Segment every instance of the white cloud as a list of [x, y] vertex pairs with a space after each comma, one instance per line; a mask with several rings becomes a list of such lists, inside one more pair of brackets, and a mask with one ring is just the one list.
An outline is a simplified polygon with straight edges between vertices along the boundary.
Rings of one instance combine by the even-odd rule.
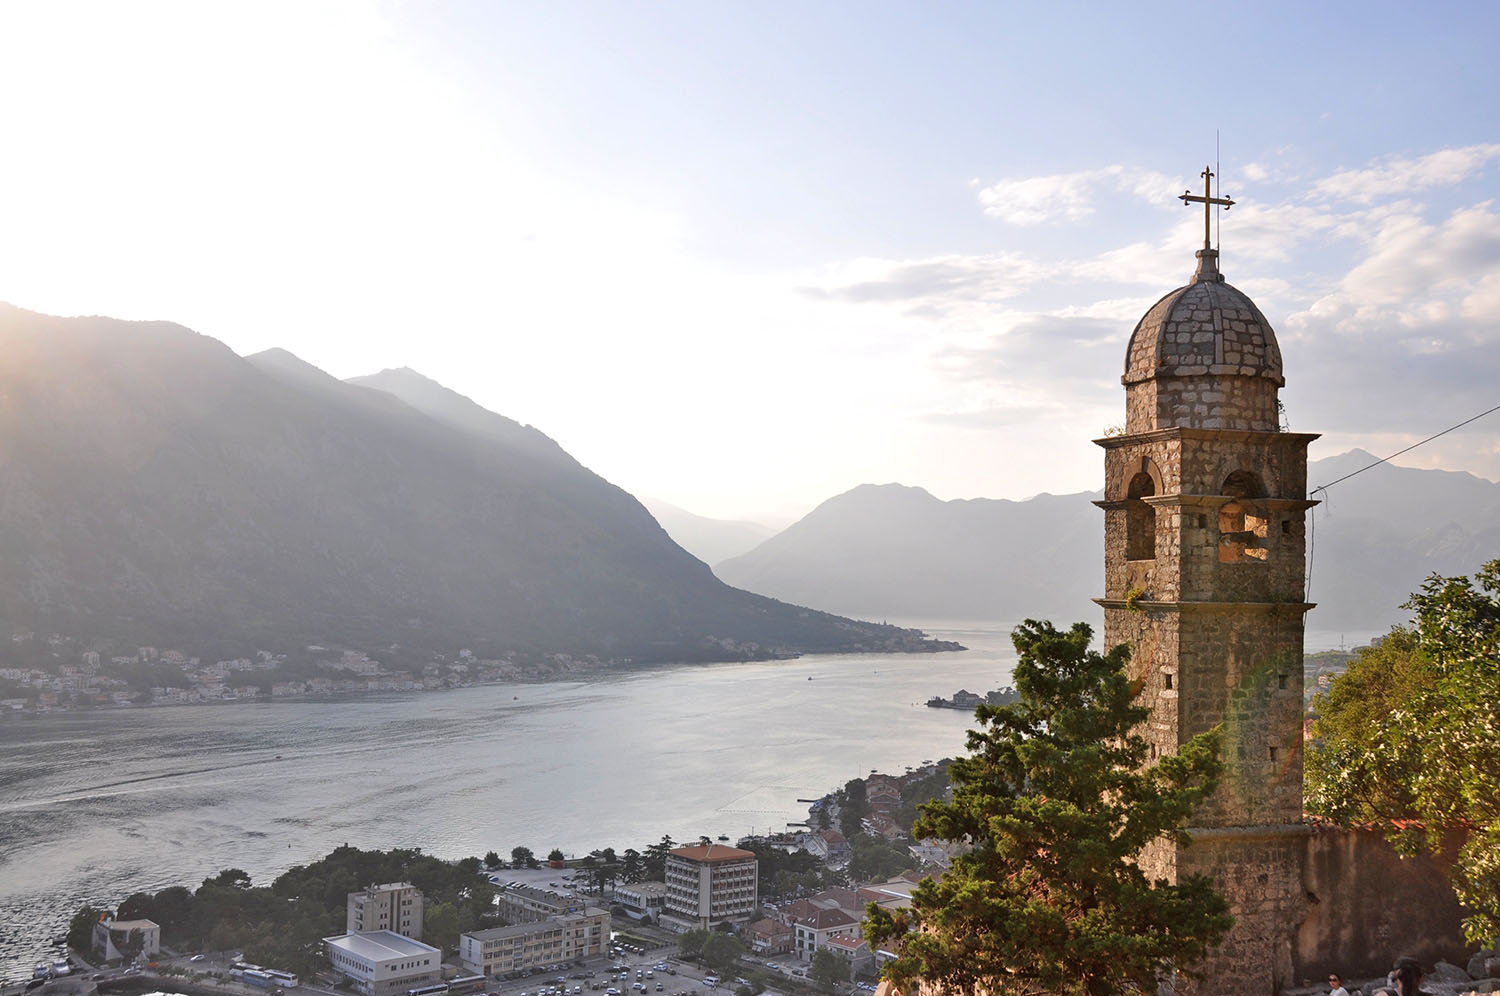
[[1173, 191], [1181, 184], [1179, 180], [1161, 173], [1117, 164], [1093, 170], [1001, 181], [979, 190], [979, 198], [985, 213], [1016, 225], [1033, 225], [1054, 220], [1079, 222], [1094, 214], [1095, 203], [1108, 191], [1121, 191], [1153, 204], [1165, 204], [1177, 196]]
[[1317, 182], [1313, 188], [1314, 195], [1332, 199], [1339, 199], [1368, 204], [1381, 197], [1418, 191], [1461, 183], [1500, 155], [1500, 144], [1477, 144], [1458, 148], [1444, 149], [1415, 158], [1391, 157], [1363, 169], [1341, 171]]

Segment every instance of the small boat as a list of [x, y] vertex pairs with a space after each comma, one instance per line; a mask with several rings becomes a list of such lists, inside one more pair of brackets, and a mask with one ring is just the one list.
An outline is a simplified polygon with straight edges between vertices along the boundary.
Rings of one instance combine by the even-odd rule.
[[720, 834], [717, 839], [721, 841], [727, 841], [731, 838], [726, 834]]

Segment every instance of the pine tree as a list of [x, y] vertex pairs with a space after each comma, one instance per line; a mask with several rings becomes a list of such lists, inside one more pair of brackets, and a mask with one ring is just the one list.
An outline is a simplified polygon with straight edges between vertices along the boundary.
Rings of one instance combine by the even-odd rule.
[[909, 994], [920, 980], [950, 991], [1094, 996], [1155, 989], [1164, 972], [1188, 969], [1233, 924], [1224, 900], [1202, 876], [1173, 884], [1148, 879], [1133, 859], [1148, 845], [1163, 839], [1188, 844], [1183, 827], [1194, 805], [1212, 791], [1219, 771], [1217, 730], [1192, 739], [1179, 752], [1147, 766], [1148, 744], [1135, 731], [1148, 715], [1125, 672], [1130, 650], [1122, 645], [1104, 654], [1089, 650], [1092, 629], [1080, 622], [1064, 633], [1046, 622], [1027, 621], [1012, 634], [1020, 658], [1013, 677], [1019, 700], [1003, 706], [981, 705], [975, 712], [981, 727], [968, 733], [970, 755], [952, 763], [953, 799], [924, 804], [913, 835], [972, 843], [941, 879], [922, 882], [908, 911], [869, 908], [864, 930], [872, 945], [898, 946], [899, 956], [884, 973]]

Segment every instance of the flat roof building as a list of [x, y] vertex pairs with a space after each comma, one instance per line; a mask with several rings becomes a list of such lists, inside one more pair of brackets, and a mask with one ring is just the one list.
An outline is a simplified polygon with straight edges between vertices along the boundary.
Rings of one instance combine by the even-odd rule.
[[581, 911], [538, 921], [526, 922], [462, 934], [459, 943], [459, 958], [465, 970], [474, 974], [500, 975], [607, 954], [610, 931], [610, 913], [599, 908], [588, 907]]
[[747, 922], [754, 914], [758, 901], [758, 862], [753, 852], [720, 844], [705, 844], [674, 849], [668, 853], [665, 865], [666, 890], [662, 922], [678, 929], [710, 928], [718, 924]]
[[587, 905], [581, 901], [561, 894], [555, 891], [522, 885], [504, 888], [496, 897], [497, 910], [501, 918], [511, 924], [539, 921], [554, 917], [582, 911]]
[[622, 905], [627, 916], [637, 920], [658, 921], [663, 911], [667, 885], [662, 881], [647, 881], [627, 884], [617, 884], [614, 889], [614, 900]]
[[403, 882], [369, 886], [360, 892], [347, 893], [346, 933], [359, 933], [387, 930], [415, 939], [420, 939], [423, 931], [424, 907], [424, 894], [412, 884]]
[[160, 926], [148, 919], [124, 920], [101, 918], [94, 925], [91, 939], [95, 955], [103, 960], [110, 961], [133, 957], [156, 955], [160, 950]]
[[404, 996], [407, 990], [435, 984], [441, 980], [441, 953], [438, 949], [414, 939], [389, 930], [367, 931], [323, 939], [332, 968], [353, 982], [355, 989], [364, 996]]

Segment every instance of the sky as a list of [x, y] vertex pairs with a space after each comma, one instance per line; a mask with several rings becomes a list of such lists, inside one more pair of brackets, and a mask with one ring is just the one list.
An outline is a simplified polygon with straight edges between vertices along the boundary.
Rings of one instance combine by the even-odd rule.
[[[1288, 383], [1282, 394], [1292, 430], [1321, 433], [1313, 459], [1360, 447], [1383, 456], [1500, 402], [1500, 59], [1500, 6], [1492, 4], [1050, 4], [827, 2], [256, 2], [251, 4], [0, 2], [0, 299], [38, 312], [174, 320], [246, 354], [279, 346], [341, 378], [405, 365], [551, 436], [585, 464], [627, 490], [709, 516], [782, 524], [859, 483], [904, 482], [946, 499], [1076, 492], [1101, 486], [1102, 452], [1089, 441], [1124, 420], [1123, 355], [1132, 327], [1154, 301], [1191, 277], [1203, 212], [1176, 199], [1209, 163], [1235, 205], [1216, 222], [1225, 278], [1252, 296], [1278, 332]], [[1400, 458], [1500, 480], [1500, 412]]]

